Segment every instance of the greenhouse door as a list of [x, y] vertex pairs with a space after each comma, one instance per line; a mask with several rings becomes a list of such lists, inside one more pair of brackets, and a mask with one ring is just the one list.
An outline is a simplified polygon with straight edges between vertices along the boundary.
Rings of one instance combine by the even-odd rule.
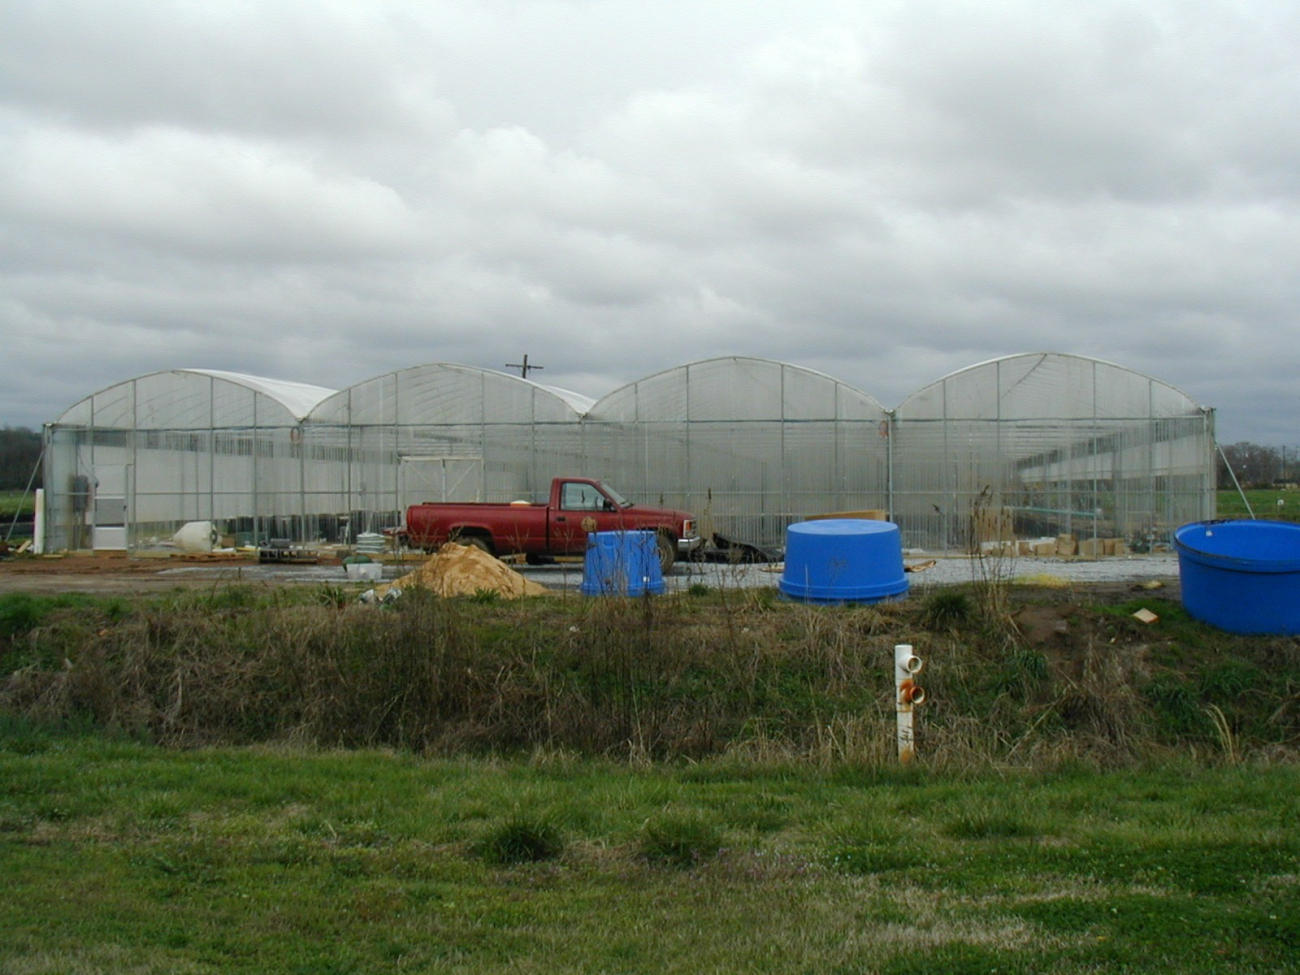
[[126, 466], [95, 467], [95, 484], [93, 500], [92, 548], [96, 551], [122, 551], [127, 549], [127, 489], [130, 468]]
[[474, 502], [482, 500], [482, 458], [401, 457], [399, 471], [399, 503], [403, 510], [409, 505], [424, 502]]

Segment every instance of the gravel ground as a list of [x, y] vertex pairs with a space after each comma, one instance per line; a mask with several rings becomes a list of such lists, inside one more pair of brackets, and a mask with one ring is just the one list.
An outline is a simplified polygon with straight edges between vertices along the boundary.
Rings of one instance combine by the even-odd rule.
[[[931, 561], [930, 557], [907, 557], [904, 565], [917, 569], [907, 574], [911, 589], [918, 590], [994, 578], [1049, 583], [1088, 584], [1140, 582], [1158, 580], [1166, 583], [1178, 580], [1179, 568], [1176, 555], [1170, 554], [1116, 557], [1090, 561], [1024, 557], [985, 562], [965, 557], [937, 557], [932, 566], [921, 568]], [[717, 586], [756, 587], [776, 585], [781, 577], [780, 566], [691, 565], [675, 567], [668, 581], [671, 589], [685, 588], [695, 583]]]
[[[17, 572], [0, 569], [0, 590], [129, 592], [229, 582], [276, 584], [345, 584], [345, 570], [339, 565], [320, 566], [231, 564], [161, 566], [136, 561], [115, 565], [110, 559], [93, 574], [52, 563], [43, 571]], [[1176, 584], [1179, 573], [1177, 558], [1172, 553], [1146, 556], [1123, 556], [1090, 561], [1021, 557], [981, 562], [965, 557], [908, 555], [904, 563], [919, 570], [907, 574], [912, 592], [943, 586], [985, 579], [984, 570], [1002, 578], [1071, 585], [1134, 583], [1153, 580]], [[753, 588], [777, 585], [781, 577], [781, 565], [736, 565], [701, 563], [678, 563], [665, 579], [668, 592], [683, 591], [698, 583], [713, 588]], [[516, 566], [528, 578], [556, 591], [577, 590], [582, 580], [582, 563], [575, 561], [552, 566]], [[385, 565], [383, 579], [388, 582], [414, 569], [418, 562]]]
[[[937, 557], [933, 565], [907, 574], [913, 590], [983, 580], [985, 572], [997, 574], [997, 578], [1076, 584], [1133, 582], [1177, 579], [1179, 572], [1176, 555], [1161, 555], [1116, 557], [1093, 561], [1022, 557], [984, 562], [964, 557]], [[337, 566], [251, 566], [233, 570], [227, 567], [181, 567], [162, 571], [160, 577], [178, 580], [224, 579], [254, 582], [343, 583], [343, 570]], [[781, 577], [781, 565], [677, 564], [665, 580], [669, 591], [682, 591], [697, 583], [713, 587], [752, 588], [777, 585]], [[577, 590], [582, 578], [582, 564], [576, 562], [550, 566], [519, 566], [515, 568], [528, 578], [554, 590]], [[411, 570], [412, 565], [385, 565], [384, 578], [387, 582]], [[932, 560], [928, 557], [907, 557], [905, 565], [919, 568]]]

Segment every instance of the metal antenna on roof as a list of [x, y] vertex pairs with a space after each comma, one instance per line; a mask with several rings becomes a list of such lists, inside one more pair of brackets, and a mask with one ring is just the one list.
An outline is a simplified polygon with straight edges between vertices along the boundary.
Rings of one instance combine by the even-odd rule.
[[545, 367], [530, 364], [528, 354], [524, 354], [522, 363], [515, 364], [511, 363], [506, 364], [506, 368], [516, 368], [520, 370], [522, 378], [527, 379], [529, 371], [536, 370], [541, 370]]

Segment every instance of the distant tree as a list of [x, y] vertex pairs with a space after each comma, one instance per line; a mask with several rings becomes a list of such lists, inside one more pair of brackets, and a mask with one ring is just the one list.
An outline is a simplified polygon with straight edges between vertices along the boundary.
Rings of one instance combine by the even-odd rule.
[[42, 438], [40, 433], [24, 428], [7, 426], [0, 430], [0, 490], [22, 490], [31, 483], [33, 487], [41, 487], [41, 472], [36, 470], [36, 480], [30, 481], [41, 454]]
[[1228, 488], [1234, 485], [1224, 461], [1224, 456], [1243, 488], [1271, 487], [1281, 477], [1283, 467], [1281, 451], [1277, 448], [1246, 442], [1239, 443], [1221, 446], [1223, 456], [1219, 457], [1217, 482], [1219, 487]]

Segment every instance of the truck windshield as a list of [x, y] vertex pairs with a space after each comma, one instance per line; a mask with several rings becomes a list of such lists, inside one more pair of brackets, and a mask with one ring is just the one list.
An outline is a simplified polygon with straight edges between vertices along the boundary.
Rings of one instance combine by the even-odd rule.
[[601, 482], [601, 490], [620, 507], [625, 508], [629, 507], [633, 504], [624, 498], [607, 484]]

